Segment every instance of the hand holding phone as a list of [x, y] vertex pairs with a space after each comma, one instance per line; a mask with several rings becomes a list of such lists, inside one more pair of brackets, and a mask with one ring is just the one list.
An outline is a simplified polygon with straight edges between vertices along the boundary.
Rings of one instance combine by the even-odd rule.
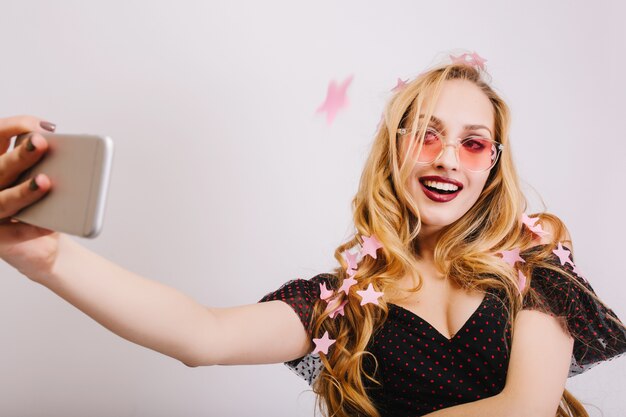
[[[18, 183], [42, 173], [50, 178], [52, 186], [48, 194], [35, 203], [22, 209], [12, 218], [40, 227], [83, 237], [94, 238], [100, 233], [102, 227], [113, 154], [113, 142], [108, 136], [77, 134], [41, 133], [48, 143], [48, 150], [39, 162], [21, 174]], [[15, 147], [30, 136], [29, 132], [16, 137]]]

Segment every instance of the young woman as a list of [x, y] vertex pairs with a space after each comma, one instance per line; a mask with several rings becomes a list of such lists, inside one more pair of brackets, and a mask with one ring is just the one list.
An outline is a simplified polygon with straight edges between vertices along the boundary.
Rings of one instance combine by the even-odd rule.
[[[119, 336], [180, 360], [188, 366], [284, 362], [312, 384], [326, 416], [588, 416], [583, 407], [564, 387], [567, 378], [626, 352], [626, 327], [599, 298], [574, 264], [571, 240], [564, 224], [554, 214], [542, 213], [529, 217], [509, 147], [509, 109], [487, 82], [480, 58], [471, 61], [456, 59], [425, 71], [394, 94], [387, 106], [353, 201], [356, 236], [334, 250], [339, 266], [331, 272], [289, 282], [262, 298], [260, 303], [230, 308], [207, 308], [175, 290], [125, 270], [86, 249], [64, 235], [11, 220], [12, 214], [42, 197], [52, 186], [44, 174], [26, 183], [14, 185], [15, 178], [45, 154], [47, 144], [38, 132], [55, 129], [51, 124], [29, 116], [0, 119], [0, 168], [0, 256], [23, 274], [58, 294]], [[24, 132], [34, 132], [25, 144], [7, 154], [10, 138]]]

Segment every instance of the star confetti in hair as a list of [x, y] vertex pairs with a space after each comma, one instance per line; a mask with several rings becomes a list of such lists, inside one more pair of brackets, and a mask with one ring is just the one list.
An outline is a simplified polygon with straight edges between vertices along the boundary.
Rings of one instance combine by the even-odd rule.
[[547, 232], [542, 229], [542, 225], [539, 223], [532, 227], [528, 227], [530, 228], [528, 229], [540, 238], [545, 235], [549, 235], [550, 233]]
[[559, 257], [560, 262], [562, 266], [569, 262], [574, 267], [574, 263], [570, 260], [569, 255], [571, 252], [563, 247], [561, 242], [558, 242], [558, 247], [557, 249], [552, 251], [553, 253]]
[[377, 249], [384, 247], [383, 246], [380, 241], [376, 237], [373, 233], [371, 237], [362, 236], [363, 242], [361, 253], [365, 256], [365, 255], [369, 255], [376, 260], [377, 256], [376, 253]]
[[328, 353], [328, 349], [331, 345], [335, 343], [336, 339], [330, 339], [329, 336], [328, 331], [325, 331], [324, 335], [320, 338], [314, 338], [313, 341], [316, 345], [313, 352], [316, 353], [324, 353], [326, 356]]
[[320, 299], [327, 301], [334, 295], [334, 293], [332, 289], [327, 289], [325, 283], [320, 283]]
[[529, 228], [531, 228], [535, 226], [535, 223], [540, 219], [537, 217], [533, 218], [529, 217], [526, 213], [522, 213], [521, 219], [522, 217], [522, 222]]
[[[449, 56], [453, 63], [455, 64], [459, 63], [473, 66], [479, 68], [483, 71], [485, 68], [484, 63], [487, 61], [475, 52], [471, 54], [465, 53], [457, 57], [450, 55]], [[467, 59], [469, 56], [469, 60]]]
[[327, 308], [331, 305], [327, 306], [327, 307], [326, 311], [330, 311], [329, 318], [333, 319], [338, 315], [346, 316], [345, 315], [345, 313], [344, 308], [348, 301], [346, 298], [344, 301], [343, 301], [337, 306], [333, 308]]
[[460, 63], [462, 64], [466, 64], [468, 63], [466, 59], [466, 58], [468, 55], [469, 54], [465, 53], [461, 55], [456, 57], [451, 54], [449, 56], [452, 62], [452, 63], [456, 64]]
[[474, 52], [470, 55], [474, 64], [480, 68], [480, 69], [485, 70], [484, 65], [487, 60], [483, 58], [475, 52]]
[[546, 235], [551, 234], [545, 231], [544, 231], [541, 224], [536, 222], [540, 219], [538, 217], [530, 218], [526, 213], [522, 213], [521, 219], [522, 223], [526, 225], [528, 229], [538, 237], [540, 238]]
[[351, 269], [356, 270], [358, 267], [357, 260], [358, 254], [354, 253], [354, 254], [346, 250], [342, 254], [347, 263], [347, 270]]
[[362, 298], [360, 305], [362, 306], [369, 303], [372, 303], [379, 306], [378, 298], [385, 294], [382, 292], [375, 291], [371, 282], [365, 290], [359, 290], [355, 292]]
[[501, 254], [504, 261], [513, 267], [515, 263], [519, 261], [525, 263], [525, 260], [519, 256], [520, 250], [520, 248], [515, 248], [515, 249], [496, 252], [499, 254]]
[[357, 284], [357, 280], [352, 277], [347, 278], [349, 279], [344, 279], [342, 284], [341, 286], [337, 291], [338, 293], [342, 291], [344, 291], [347, 296], [349, 294], [349, 290], [353, 285]]
[[325, 112], [327, 113], [326, 118], [328, 125], [332, 124], [338, 111], [348, 106], [347, 90], [353, 78], [352, 74], [339, 85], [333, 80], [329, 84], [325, 101], [316, 111], [316, 113]]

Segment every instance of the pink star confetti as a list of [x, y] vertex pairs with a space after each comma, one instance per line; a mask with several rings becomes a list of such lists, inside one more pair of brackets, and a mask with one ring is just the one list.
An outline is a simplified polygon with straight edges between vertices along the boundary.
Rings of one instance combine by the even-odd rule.
[[330, 311], [329, 318], [333, 319], [338, 315], [346, 316], [345, 315], [345, 313], [344, 308], [348, 301], [347, 299], [334, 308], [330, 308], [330, 303], [327, 307], [326, 311]]
[[465, 53], [461, 55], [457, 57], [456, 57], [452, 55], [449, 56], [452, 61], [453, 64], [457, 64], [459, 63], [466, 64], [468, 63], [466, 59], [466, 58], [468, 55], [469, 54]]
[[547, 235], [551, 234], [547, 232], [542, 229], [542, 225], [540, 224], [538, 224], [532, 227], [529, 227], [530, 230], [540, 238], [544, 236], [545, 235]]
[[480, 56], [475, 52], [474, 52], [470, 55], [475, 65], [484, 70], [484, 63], [488, 60], [486, 60]]
[[522, 221], [532, 233], [533, 233], [537, 236], [534, 238], [540, 238], [551, 233], [544, 231], [541, 224], [536, 222], [540, 219], [537, 217], [531, 218], [524, 213], [522, 215]]
[[347, 296], [348, 296], [350, 287], [351, 287], [357, 283], [356, 279], [350, 276], [348, 279], [344, 279], [342, 284], [341, 286], [337, 291], [337, 293], [344, 291]]
[[362, 306], [369, 303], [372, 303], [379, 306], [378, 298], [385, 294], [384, 293], [375, 291], [371, 282], [366, 290], [359, 290], [355, 292], [362, 298], [360, 305]]
[[569, 262], [572, 266], [574, 266], [573, 262], [570, 260], [569, 255], [571, 252], [563, 247], [561, 242], [558, 242], [558, 247], [557, 249], [552, 251], [553, 253], [559, 257], [560, 262], [562, 266]]
[[375, 259], [377, 258], [376, 253], [377, 249], [384, 247], [379, 240], [378, 240], [374, 234], [370, 237], [362, 236], [363, 242], [362, 248], [361, 252], [363, 256], [368, 255]]
[[347, 90], [353, 78], [353, 75], [351, 75], [339, 85], [333, 80], [329, 84], [325, 101], [316, 111], [316, 113], [327, 112], [326, 120], [328, 125], [332, 124], [332, 123], [335, 118], [338, 111], [348, 106]]
[[[452, 63], [457, 64], [459, 63], [469, 65], [480, 68], [480, 69], [484, 70], [484, 63], [487, 61], [475, 52], [471, 54], [465, 53], [457, 57], [450, 55], [449, 56], [452, 61]], [[466, 58], [469, 57], [469, 60]]]
[[335, 343], [336, 339], [330, 339], [329, 336], [328, 331], [325, 331], [324, 335], [320, 338], [313, 338], [313, 342], [316, 344], [315, 348], [313, 352], [316, 353], [324, 353], [326, 356], [328, 353], [328, 349], [331, 345]]
[[348, 265], [347, 266], [347, 270], [351, 270], [349, 269], [355, 270], [358, 268], [357, 261], [358, 254], [353, 254], [345, 250], [342, 254]]
[[327, 301], [332, 297], [334, 293], [332, 289], [330, 290], [326, 288], [326, 284], [324, 283], [320, 283], [320, 299]]
[[396, 92], [401, 90], [405, 88], [408, 80], [402, 80], [401, 78], [397, 78], [397, 85], [390, 91], [392, 92]]
[[500, 251], [496, 253], [501, 254], [504, 261], [513, 267], [515, 263], [519, 261], [525, 263], [525, 260], [519, 256], [520, 250], [520, 248], [516, 248], [511, 250], [505, 251]]
[[526, 213], [522, 213], [522, 222], [529, 228], [531, 228], [535, 226], [535, 224], [539, 219], [538, 217], [532, 218], [528, 216], [527, 215]]
[[518, 286], [520, 293], [521, 294], [526, 285], [526, 281], [527, 279], [525, 275], [522, 272], [518, 270]]

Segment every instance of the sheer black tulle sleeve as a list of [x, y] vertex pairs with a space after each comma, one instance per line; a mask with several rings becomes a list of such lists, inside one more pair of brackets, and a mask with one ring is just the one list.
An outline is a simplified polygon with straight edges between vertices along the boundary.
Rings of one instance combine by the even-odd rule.
[[[608, 317], [611, 316], [619, 320], [613, 310], [602, 305], [571, 281], [564, 275], [545, 268], [535, 268], [530, 285], [537, 296], [532, 298], [529, 292], [524, 296], [523, 309], [539, 310], [564, 319], [565, 324], [570, 334], [575, 339], [571, 364], [568, 377], [578, 375], [603, 362], [622, 356], [626, 351], [626, 331]], [[550, 263], [570, 273], [586, 288], [597, 295], [589, 283], [575, 266], [572, 254], [568, 255], [571, 261], [562, 266], [559, 257], [555, 255], [550, 259]]]
[[[314, 306], [320, 295], [320, 284], [325, 284], [330, 289], [330, 280], [332, 276], [328, 274], [320, 274], [308, 280], [300, 279], [288, 281], [275, 291], [265, 295], [259, 302], [264, 302], [278, 300], [285, 302], [293, 309], [300, 319], [310, 338], [312, 338], [311, 332]], [[299, 358], [285, 363], [285, 365], [291, 369], [311, 385], [320, 373], [323, 365], [318, 354], [309, 354]]]

